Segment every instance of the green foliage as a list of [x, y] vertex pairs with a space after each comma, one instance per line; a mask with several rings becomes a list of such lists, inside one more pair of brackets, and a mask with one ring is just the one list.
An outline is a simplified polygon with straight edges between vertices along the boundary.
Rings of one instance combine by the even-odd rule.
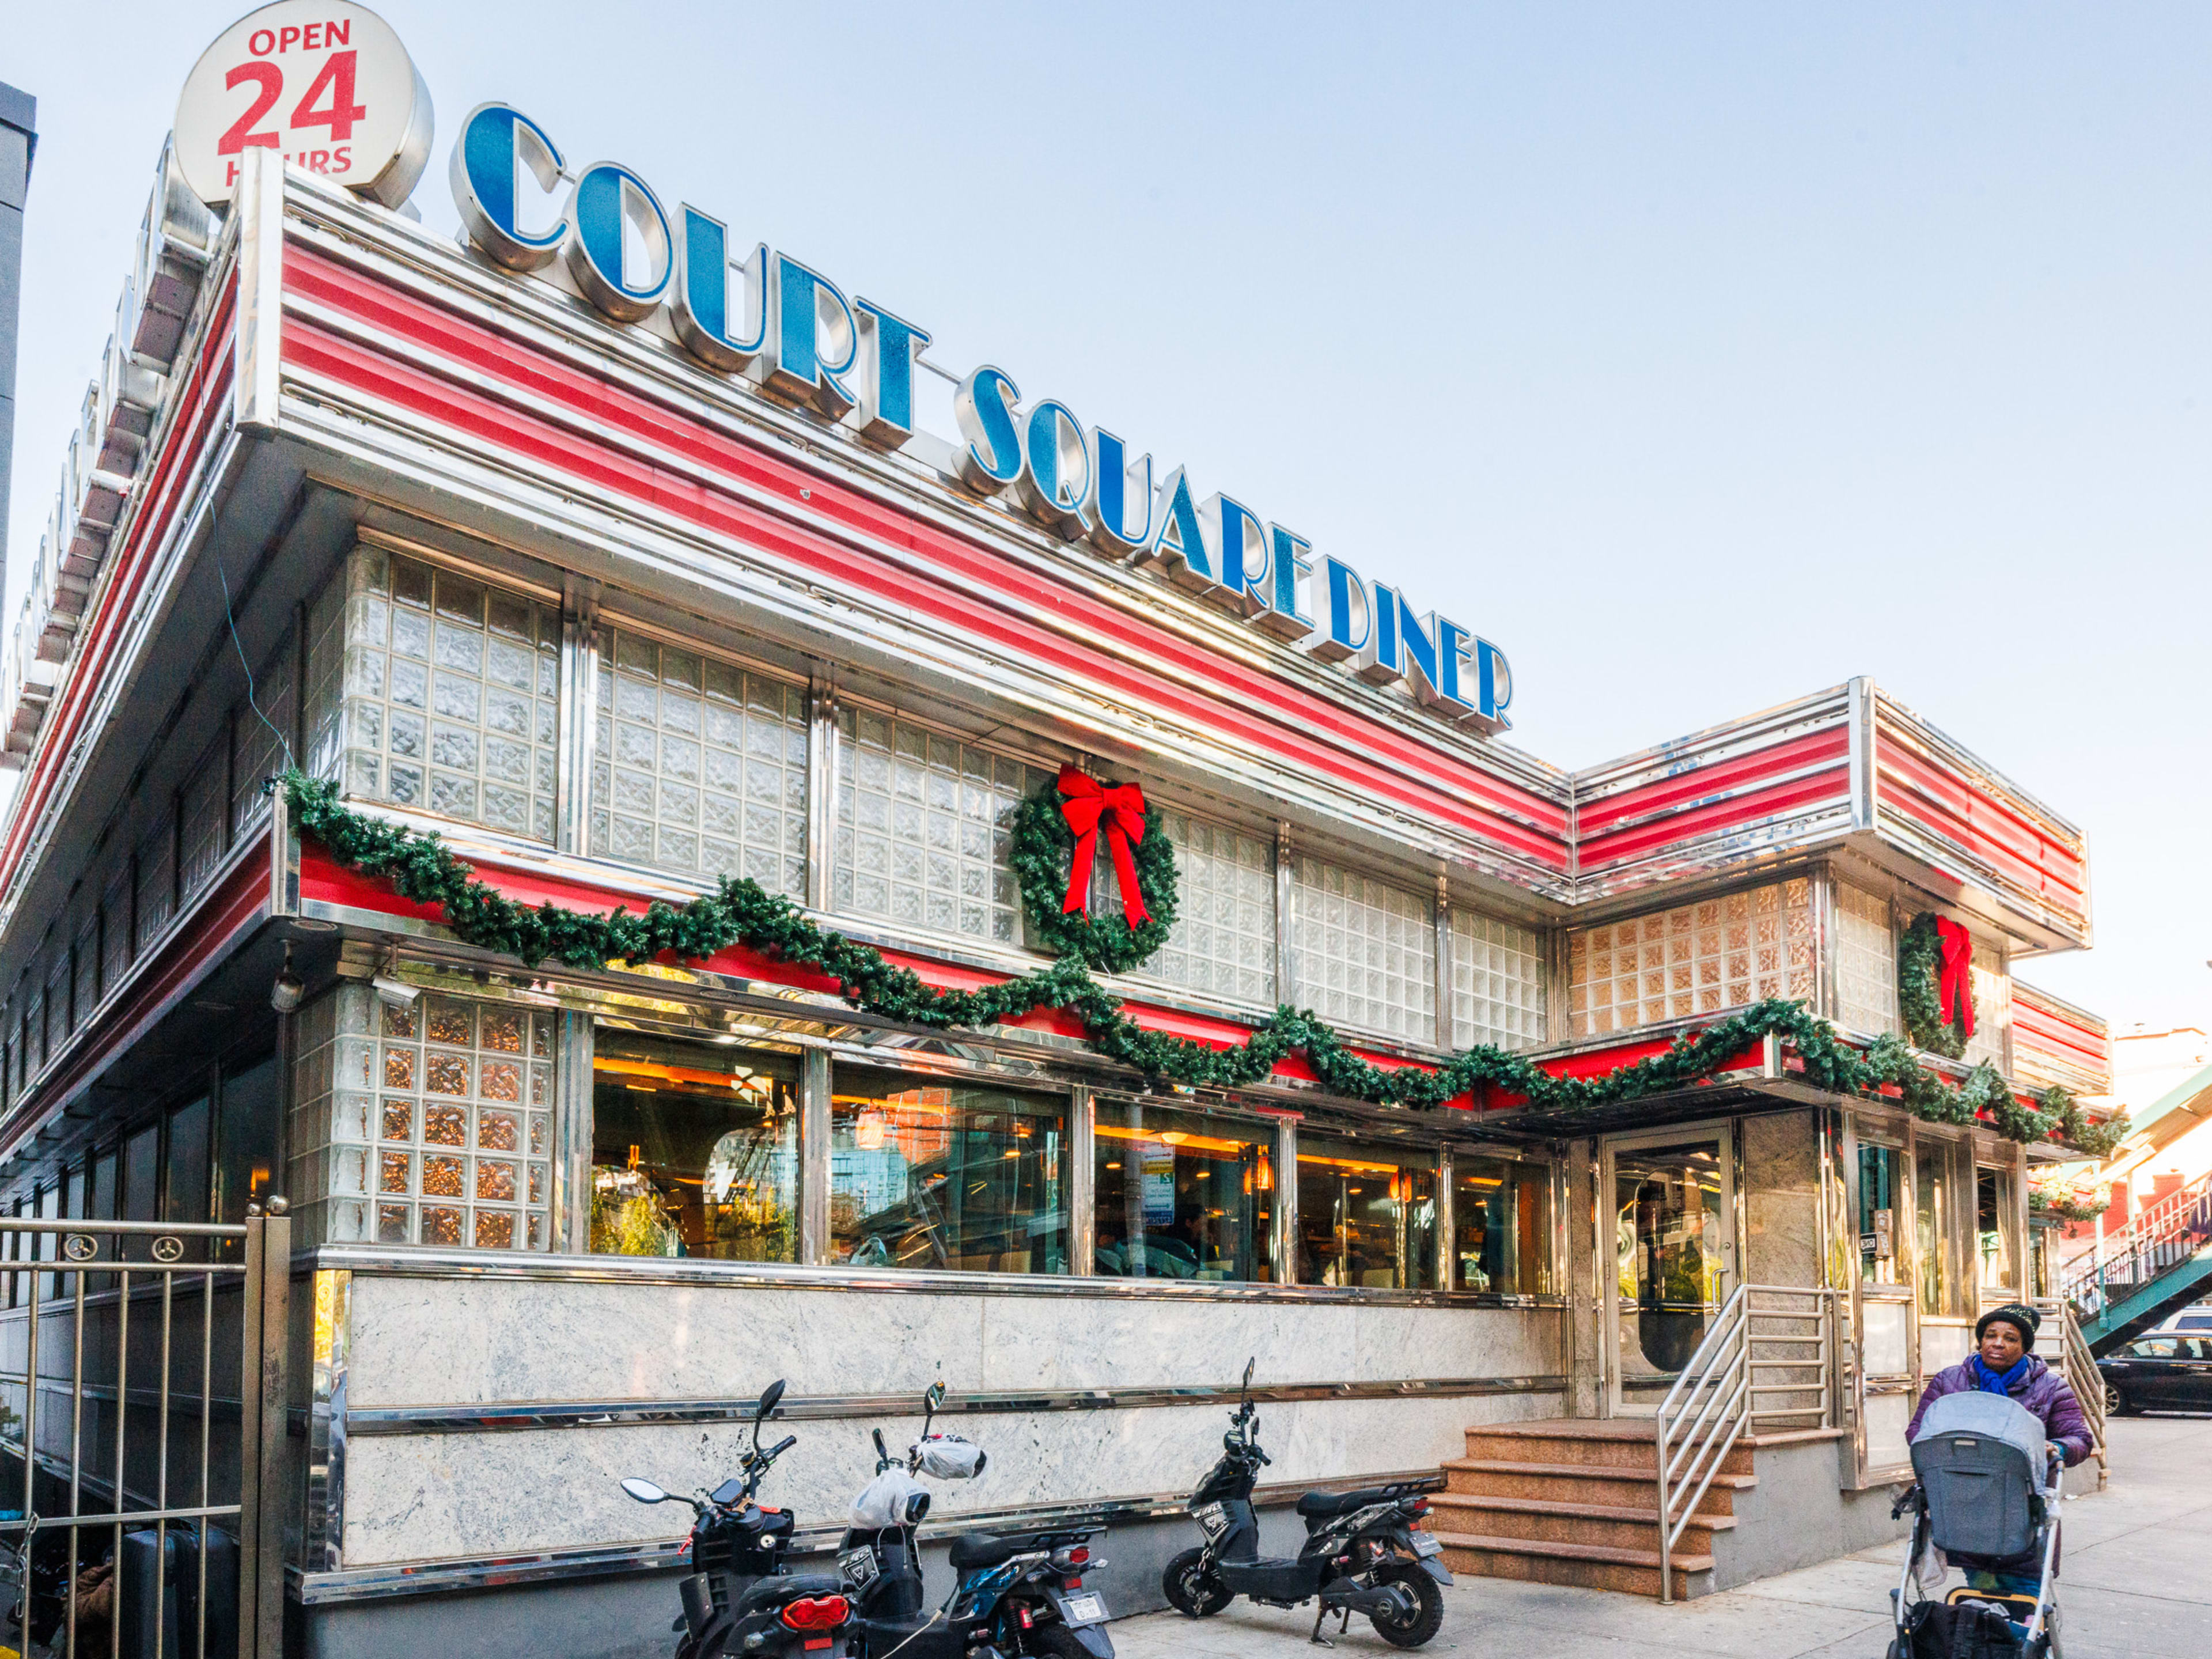
[[1925, 1051], [1956, 1060], [1963, 1055], [1966, 1038], [1961, 1021], [1944, 1019], [1939, 998], [1942, 948], [1935, 913], [1924, 912], [1917, 916], [1900, 938], [1898, 959], [1898, 990], [1900, 1015], [1912, 1044]]
[[1808, 1083], [1834, 1093], [1895, 1098], [1925, 1121], [1965, 1124], [1986, 1113], [2001, 1132], [2020, 1141], [2058, 1137], [2098, 1157], [2118, 1143], [2126, 1122], [2092, 1126], [2063, 1090], [2049, 1090], [2033, 1107], [2021, 1107], [1995, 1068], [1981, 1065], [1956, 1087], [1924, 1068], [1906, 1042], [1884, 1036], [1862, 1053], [1838, 1039], [1828, 1024], [1791, 1000], [1770, 1000], [1674, 1040], [1666, 1051], [1591, 1078], [1557, 1077], [1519, 1054], [1485, 1044], [1459, 1052], [1436, 1068], [1376, 1066], [1352, 1052], [1334, 1028], [1310, 1012], [1281, 1006], [1239, 1046], [1222, 1047], [1141, 1028], [1093, 978], [1080, 957], [1067, 954], [1036, 971], [973, 991], [939, 990], [866, 945], [817, 926], [790, 902], [748, 879], [723, 878], [715, 891], [678, 908], [656, 900], [641, 914], [621, 908], [602, 915], [514, 902], [479, 881], [440, 839], [355, 812], [342, 805], [336, 787], [289, 770], [280, 780], [297, 825], [345, 866], [386, 879], [408, 900], [442, 906], [446, 925], [465, 943], [536, 964], [548, 960], [581, 969], [656, 959], [702, 960], [736, 945], [826, 976], [851, 1004], [895, 1023], [938, 1029], [990, 1027], [1049, 1007], [1074, 1016], [1094, 1050], [1152, 1079], [1193, 1087], [1231, 1088], [1261, 1081], [1289, 1054], [1300, 1053], [1325, 1088], [1336, 1096], [1377, 1104], [1428, 1109], [1488, 1086], [1524, 1098], [1538, 1111], [1575, 1114], [1700, 1084], [1730, 1068], [1769, 1035], [1794, 1048]]
[[[1148, 921], [1133, 929], [1117, 904], [1109, 915], [1062, 913], [1076, 840], [1066, 819], [1055, 780], [1026, 799], [1018, 809], [1011, 831], [1010, 861], [1024, 899], [1030, 941], [1056, 957], [1076, 956], [1100, 972], [1123, 973], [1139, 966], [1165, 943], [1177, 914], [1177, 874], [1172, 849], [1152, 804], [1146, 800], [1145, 836], [1130, 848]], [[1095, 850], [1096, 863], [1111, 866], [1110, 854], [1103, 831]]]

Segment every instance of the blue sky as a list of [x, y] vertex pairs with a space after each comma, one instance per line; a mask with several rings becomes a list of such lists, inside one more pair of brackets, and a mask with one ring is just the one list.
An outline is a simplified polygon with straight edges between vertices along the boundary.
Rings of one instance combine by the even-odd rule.
[[[2179, 6], [1066, 6], [388, 4], [436, 100], [440, 137], [416, 203], [433, 226], [453, 226], [445, 163], [458, 116], [495, 96], [529, 110], [580, 158], [609, 157], [927, 327], [940, 363], [1000, 362], [1031, 397], [1048, 394], [1501, 643], [1516, 672], [1514, 741], [1559, 764], [1588, 764], [1865, 672], [2089, 832], [2099, 948], [2024, 970], [2115, 1022], [2212, 1021], [2212, 692], [2207, 692], [2212, 520], [2212, 9]], [[244, 6], [119, 4], [16, 8], [0, 45], [0, 76], [39, 97], [41, 139], [28, 216], [10, 570], [33, 551], [70, 416], [106, 335], [152, 162], [191, 61]]]

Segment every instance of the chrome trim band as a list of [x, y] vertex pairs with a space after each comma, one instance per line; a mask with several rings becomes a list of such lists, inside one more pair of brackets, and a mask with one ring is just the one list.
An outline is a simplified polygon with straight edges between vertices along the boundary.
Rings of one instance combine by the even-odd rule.
[[1122, 1279], [915, 1270], [906, 1272], [676, 1258], [561, 1255], [364, 1244], [324, 1245], [295, 1256], [294, 1273], [336, 1270], [373, 1275], [464, 1280], [542, 1280], [695, 1286], [720, 1284], [878, 1294], [984, 1295], [1246, 1303], [1553, 1310], [1564, 1306], [1563, 1298], [1260, 1283]]
[[[286, 1571], [289, 1596], [305, 1607], [331, 1606], [398, 1596], [445, 1593], [611, 1576], [653, 1573], [690, 1566], [684, 1538], [642, 1543], [497, 1556], [460, 1557], [310, 1573], [292, 1567]], [[922, 1525], [919, 1534], [925, 1543], [976, 1529], [1008, 1531], [1084, 1525], [1103, 1527], [1186, 1516], [1188, 1499], [1182, 1494], [1156, 1494], [1079, 1504], [1038, 1505], [965, 1512]], [[1305, 1492], [1347, 1490], [1373, 1485], [1401, 1484], [1423, 1491], [1438, 1490], [1443, 1484], [1440, 1472], [1432, 1468], [1372, 1473], [1339, 1480], [1261, 1486], [1254, 1493], [1255, 1507], [1285, 1507]], [[799, 1528], [793, 1534], [793, 1554], [817, 1554], [832, 1552], [843, 1534], [842, 1526]]]
[[[755, 1400], [733, 1398], [710, 1400], [647, 1400], [351, 1408], [345, 1414], [346, 1432], [366, 1436], [459, 1434], [511, 1431], [749, 1422], [755, 1417]], [[947, 1395], [939, 1415], [1120, 1410], [1222, 1405], [1238, 1398], [1236, 1386], [1222, 1384], [987, 1392]], [[1254, 1388], [1251, 1396], [1259, 1403], [1455, 1398], [1565, 1392], [1569, 1380], [1561, 1374], [1370, 1382], [1316, 1382]], [[806, 1396], [786, 1400], [778, 1417], [806, 1420], [895, 1418], [915, 1414], [915, 1396], [907, 1394]]]

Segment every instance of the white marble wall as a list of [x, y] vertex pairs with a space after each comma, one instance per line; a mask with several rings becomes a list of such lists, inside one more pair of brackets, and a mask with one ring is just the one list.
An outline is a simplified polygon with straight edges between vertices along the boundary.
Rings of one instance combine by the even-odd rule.
[[[352, 1282], [347, 1382], [349, 1408], [744, 1396], [782, 1376], [794, 1396], [908, 1392], [942, 1379], [953, 1392], [1232, 1382], [1250, 1355], [1261, 1382], [1309, 1383], [1557, 1374], [1557, 1311], [955, 1294], [872, 1294], [831, 1287], [441, 1280], [356, 1274]], [[618, 1491], [622, 1475], [641, 1474], [674, 1490], [720, 1482], [750, 1431], [732, 1424], [349, 1437], [345, 1455], [343, 1558], [346, 1566], [626, 1543], [680, 1533], [685, 1512], [635, 1505]], [[962, 1415], [954, 1425], [991, 1454], [983, 1479], [939, 1487], [938, 1513], [1187, 1491], [1217, 1455], [1227, 1411], [1209, 1406]], [[1268, 1480], [1297, 1482], [1425, 1468], [1462, 1452], [1463, 1428], [1477, 1423], [1562, 1413], [1560, 1395], [1305, 1401], [1261, 1407]], [[872, 1470], [868, 1421], [798, 1420], [778, 1431], [800, 1437], [763, 1496], [794, 1508], [803, 1527], [836, 1522]], [[880, 1424], [896, 1444], [912, 1438], [919, 1417]]]

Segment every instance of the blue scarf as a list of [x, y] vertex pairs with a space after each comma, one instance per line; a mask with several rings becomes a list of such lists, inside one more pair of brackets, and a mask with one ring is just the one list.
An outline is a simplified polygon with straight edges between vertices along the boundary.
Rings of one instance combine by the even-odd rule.
[[1990, 1369], [1977, 1352], [1970, 1356], [1967, 1367], [1969, 1376], [1978, 1390], [2008, 1398], [2014, 1382], [2024, 1380], [2031, 1356], [2025, 1354], [2008, 1369], [2001, 1372]]

